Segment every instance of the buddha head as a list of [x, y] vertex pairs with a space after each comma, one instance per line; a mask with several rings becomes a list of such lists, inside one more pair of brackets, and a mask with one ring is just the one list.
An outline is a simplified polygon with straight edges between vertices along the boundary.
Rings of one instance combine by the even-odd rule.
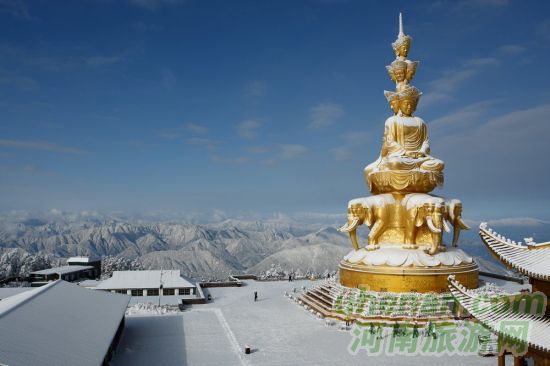
[[397, 60], [396, 60], [391, 63], [391, 65], [387, 66], [386, 67], [390, 75], [390, 78], [394, 81], [400, 83], [406, 80], [407, 67], [407, 63], [405, 61]]
[[413, 78], [415, 74], [418, 63], [418, 61], [407, 61], [406, 75], [406, 79], [410, 82]]
[[399, 111], [400, 105], [398, 93], [388, 91], [384, 91], [384, 94], [394, 114], [397, 114]]
[[413, 114], [416, 109], [419, 98], [422, 94], [416, 87], [412, 86], [408, 86], [402, 90], [398, 95], [399, 101], [399, 109], [403, 115], [409, 117]]
[[412, 37], [400, 33], [396, 41], [392, 43], [392, 46], [396, 55], [396, 57], [405, 59], [408, 55], [409, 50], [412, 39]]

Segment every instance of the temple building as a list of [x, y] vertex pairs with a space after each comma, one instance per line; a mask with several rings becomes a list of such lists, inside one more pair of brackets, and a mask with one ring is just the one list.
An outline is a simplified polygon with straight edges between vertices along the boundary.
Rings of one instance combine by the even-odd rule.
[[[519, 348], [520, 354], [514, 354], [514, 365], [523, 366], [525, 358], [533, 358], [535, 366], [550, 366], [550, 318], [526, 311], [518, 311], [506, 301], [498, 301], [482, 297], [466, 288], [452, 276], [449, 276], [449, 289], [460, 306], [485, 327], [497, 335], [498, 339], [498, 347], [503, 349], [498, 355], [498, 366], [504, 366], [506, 353], [504, 347], [506, 343]], [[546, 298], [539, 299], [546, 305]], [[535, 307], [541, 304], [535, 302]], [[520, 300], [526, 302], [527, 298]]]
[[[480, 237], [492, 255], [503, 264], [529, 278], [529, 282], [532, 286], [530, 296], [521, 295], [518, 304], [522, 304], [523, 310], [518, 312], [520, 306], [510, 306], [510, 303], [496, 298], [491, 299], [483, 298], [467, 289], [458, 281], [453, 276], [449, 277], [449, 289], [462, 308], [478, 321], [497, 335], [501, 345], [505, 340], [511, 340], [524, 346], [525, 350], [519, 355], [514, 355], [514, 365], [523, 365], [524, 358], [533, 358], [535, 366], [544, 365], [550, 365], [550, 313], [547, 303], [547, 298], [550, 293], [550, 242], [536, 243], [530, 238], [525, 238], [525, 245], [507, 238], [488, 227], [487, 223], [481, 223], [479, 230]], [[515, 324], [523, 322], [527, 329], [522, 335], [517, 328], [508, 328], [501, 326], [508, 322]], [[498, 362], [499, 366], [505, 366], [505, 355], [501, 351]]]
[[89, 290], [65, 281], [57, 280], [42, 286], [4, 298], [0, 302], [0, 363], [12, 366], [37, 365], [94, 365], [107, 365], [117, 347], [125, 326], [125, 312], [130, 299], [129, 296]]
[[132, 297], [131, 304], [141, 302], [149, 302], [161, 304], [171, 304], [176, 305], [185, 302], [204, 302], [204, 295], [199, 285], [195, 283], [191, 280], [183, 277], [179, 270], [137, 270], [135, 271], [114, 271], [111, 278], [102, 281], [94, 287], [97, 292], [97, 290], [130, 295]]

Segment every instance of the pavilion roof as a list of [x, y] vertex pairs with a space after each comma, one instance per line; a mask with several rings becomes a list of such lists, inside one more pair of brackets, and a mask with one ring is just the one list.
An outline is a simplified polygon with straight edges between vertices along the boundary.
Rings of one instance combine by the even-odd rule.
[[[448, 279], [450, 291], [458, 303], [464, 308], [484, 326], [488, 328], [496, 334], [519, 341], [526, 341], [528, 347], [546, 352], [550, 352], [550, 318], [541, 317], [540, 315], [524, 312], [514, 312], [507, 302], [500, 301], [495, 302], [486, 297], [481, 297], [472, 291], [467, 289], [458, 282], [452, 274]], [[502, 321], [527, 321], [529, 325], [528, 331], [526, 339], [519, 339], [516, 333], [509, 329], [500, 326]]]
[[535, 243], [530, 239], [526, 239], [526, 245], [511, 240], [497, 233], [488, 227], [486, 223], [481, 223], [480, 228], [480, 235], [483, 242], [494, 255], [501, 261], [508, 266], [527, 276], [538, 279], [550, 281], [550, 243]]

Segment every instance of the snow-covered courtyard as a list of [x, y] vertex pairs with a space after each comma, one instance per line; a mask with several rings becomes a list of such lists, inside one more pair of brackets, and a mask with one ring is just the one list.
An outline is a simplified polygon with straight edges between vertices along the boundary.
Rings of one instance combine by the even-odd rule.
[[[410, 364], [413, 357], [415, 365], [421, 362], [451, 365], [494, 365], [497, 361], [495, 357], [448, 355], [437, 356], [395, 356], [383, 354], [379, 356], [369, 356], [362, 349], [355, 356], [347, 351], [353, 338], [350, 332], [339, 330], [337, 325], [330, 326], [284, 296], [285, 291], [292, 292], [294, 287], [299, 291], [302, 286], [310, 287], [314, 283], [310, 281], [278, 282], [266, 282], [246, 281], [246, 285], [239, 288], [215, 288], [207, 289], [213, 298], [211, 303], [204, 305], [196, 305], [180, 314], [127, 316], [125, 332], [112, 363], [116, 366], [125, 365], [274, 365], [363, 365], [370, 361], [376, 364], [393, 365]], [[243, 353], [246, 344], [252, 348], [251, 355]], [[256, 290], [259, 298], [256, 303], [253, 298]]]

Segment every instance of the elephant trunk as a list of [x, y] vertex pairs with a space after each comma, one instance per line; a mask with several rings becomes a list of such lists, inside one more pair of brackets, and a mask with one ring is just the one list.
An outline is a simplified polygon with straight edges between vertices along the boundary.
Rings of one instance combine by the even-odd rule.
[[358, 244], [357, 238], [356, 229], [354, 229], [349, 232], [349, 235], [353, 246], [356, 251], [360, 249], [359, 242]]

